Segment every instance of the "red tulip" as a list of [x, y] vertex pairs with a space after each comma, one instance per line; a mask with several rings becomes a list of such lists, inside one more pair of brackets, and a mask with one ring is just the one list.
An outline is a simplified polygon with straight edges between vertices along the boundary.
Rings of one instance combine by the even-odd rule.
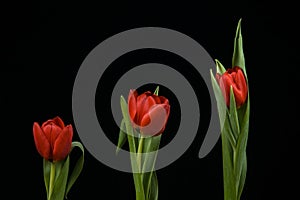
[[229, 107], [230, 105], [230, 86], [232, 86], [235, 99], [236, 103], [236, 105], [238, 108], [245, 103], [245, 102], [247, 98], [248, 89], [245, 76], [241, 68], [237, 66], [234, 67], [229, 69], [224, 73], [222, 75], [218, 73], [216, 75], [216, 79], [219, 85], [225, 100], [227, 106]]
[[48, 120], [42, 124], [41, 128], [38, 123], [34, 121], [33, 130], [33, 134], [36, 148], [40, 155], [47, 160], [54, 161], [59, 161], [65, 159], [69, 153], [71, 148], [72, 142], [73, 132], [72, 125], [65, 126], [63, 122], [60, 117], [55, 117], [55, 118]]
[[148, 91], [140, 95], [139, 96], [136, 90], [130, 90], [128, 98], [128, 106], [131, 122], [133, 123], [134, 127], [140, 129], [141, 134], [145, 136], [149, 136], [158, 135], [162, 133], [165, 129], [166, 124], [169, 116], [170, 111], [170, 107], [168, 99], [162, 96], [158, 96]]

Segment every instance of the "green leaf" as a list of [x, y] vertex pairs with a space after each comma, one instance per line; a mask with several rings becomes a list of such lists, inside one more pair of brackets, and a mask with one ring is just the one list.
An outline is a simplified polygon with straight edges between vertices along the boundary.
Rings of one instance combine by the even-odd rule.
[[125, 128], [125, 124], [124, 119], [122, 119], [120, 127], [119, 138], [118, 137], [118, 142], [116, 150], [116, 154], [118, 154], [119, 151], [123, 146], [127, 140], [127, 134], [124, 132]]
[[68, 155], [67, 158], [64, 160], [58, 162], [63, 162], [63, 167], [62, 167], [60, 172], [54, 184], [53, 191], [51, 195], [51, 199], [49, 200], [64, 200], [66, 188], [67, 181], [68, 177], [69, 170], [69, 166], [70, 160]]
[[136, 193], [136, 198], [139, 199], [144, 200], [145, 198], [144, 194], [144, 190], [142, 182], [142, 176], [140, 173], [136, 173], [138, 172], [137, 155], [137, 151], [134, 134], [134, 131], [129, 117], [128, 108], [126, 101], [122, 95], [120, 98], [120, 103], [124, 121], [126, 129], [128, 139], [130, 154], [131, 164]]
[[123, 116], [123, 118], [127, 134], [128, 138], [128, 140], [130, 148], [130, 152], [134, 152], [135, 154], [137, 151], [135, 138], [134, 140], [134, 131], [129, 117], [128, 108], [126, 101], [123, 96], [121, 96], [120, 101], [121, 108]]
[[232, 67], [237, 66], [238, 66], [243, 69], [243, 71], [247, 79], [245, 64], [245, 62], [243, 50], [243, 43], [241, 29], [241, 18], [238, 22], [234, 43], [234, 48], [232, 60]]
[[245, 183], [247, 170], [247, 162], [246, 151], [243, 157], [244, 160], [243, 160], [241, 168], [241, 171], [239, 175], [239, 179], [238, 184], [239, 182], [238, 189], [238, 198], [239, 200], [242, 194]]
[[221, 134], [222, 134], [226, 137], [229, 142], [229, 145], [230, 143], [232, 149], [235, 150], [236, 148], [236, 146], [237, 142], [235, 137], [232, 131], [232, 129], [229, 118], [229, 114], [227, 114], [227, 116], [225, 120], [224, 126]]
[[157, 176], [155, 171], [151, 174], [153, 174], [151, 177], [151, 185], [149, 193], [147, 195], [147, 200], [158, 200], [158, 181]]
[[224, 66], [223, 66], [219, 60], [215, 59], [216, 65], [216, 69], [217, 73], [222, 74], [226, 72], [226, 70]]
[[239, 136], [240, 131], [239, 122], [237, 111], [236, 103], [235, 98], [233, 91], [233, 87], [231, 85], [230, 88], [230, 102], [229, 115], [229, 119], [233, 134], [235, 138], [235, 140], [237, 140]]
[[57, 179], [60, 174], [62, 168], [64, 164], [64, 162], [62, 161], [58, 161], [60, 162], [56, 162], [55, 165], [55, 180], [57, 180]]
[[49, 188], [50, 176], [51, 162], [45, 159], [43, 159], [43, 167], [44, 181], [46, 189], [47, 196], [48, 198]]
[[81, 150], [82, 154], [81, 155], [78, 159], [69, 178], [68, 180], [66, 193], [65, 194], [66, 199], [68, 194], [68, 193], [75, 182], [79, 176], [82, 171], [84, 162], [84, 149], [83, 145], [79, 142], [72, 142], [72, 149], [70, 153], [72, 153], [72, 150], [76, 147], [77, 147]]
[[161, 139], [161, 135], [157, 135], [159, 136], [155, 136], [146, 138], [144, 148], [145, 158], [144, 159], [143, 168], [142, 172], [149, 171], [153, 171], [154, 169], [155, 164], [157, 156], [160, 143]]
[[242, 168], [244, 164], [243, 162], [246, 162], [245, 158], [246, 156], [246, 149], [248, 137], [249, 125], [249, 113], [250, 111], [249, 102], [248, 100], [246, 110], [243, 120], [241, 124], [242, 124], [241, 130], [239, 138], [237, 142], [236, 157], [236, 173], [238, 176], [238, 178], [240, 178], [239, 176], [241, 175], [243, 168]]
[[223, 131], [221, 135], [222, 147], [222, 151], [223, 171], [223, 178], [224, 196], [224, 200], [234, 200], [236, 196], [235, 187], [235, 181], [233, 165], [233, 158], [234, 150], [229, 142], [228, 137], [227, 139], [226, 134], [228, 134], [228, 132], [224, 131], [225, 129]]
[[159, 90], [159, 86], [157, 86], [154, 92], [154, 94], [158, 96]]
[[215, 96], [217, 104], [218, 111], [220, 123], [221, 130], [221, 132], [224, 126], [226, 116], [227, 108], [224, 98], [219, 86], [211, 69], [210, 70], [211, 80], [213, 89]]
[[145, 138], [143, 153], [144, 152], [146, 153], [156, 151], [160, 148], [159, 147], [161, 139], [161, 134], [159, 135]]
[[[250, 104], [249, 95], [249, 90], [248, 93], [248, 98], [246, 102], [242, 107], [237, 110], [237, 114], [239, 122], [240, 130], [239, 138], [238, 138], [236, 151], [235, 158], [235, 174], [237, 181], [237, 189], [238, 193], [237, 195], [239, 199], [241, 195], [243, 190], [246, 177], [247, 162], [246, 157], [246, 149], [248, 137], [249, 125]], [[240, 19], [237, 26], [235, 39], [234, 44], [234, 50], [233, 54], [232, 65], [241, 67], [245, 75], [247, 82], [248, 82], [246, 70], [245, 65], [245, 60], [243, 50], [243, 43], [241, 29], [241, 19]]]
[[[151, 182], [153, 178], [154, 177], [152, 177], [155, 172], [155, 164], [157, 156], [161, 138], [161, 135], [157, 135], [159, 136], [149, 137], [145, 139], [144, 150], [145, 155], [142, 172], [143, 174], [142, 178], [143, 180], [144, 187], [146, 191], [146, 196], [149, 196], [149, 194], [151, 191], [152, 184]], [[148, 171], [145, 173], [143, 172]], [[149, 171], [150, 169], [150, 173]]]

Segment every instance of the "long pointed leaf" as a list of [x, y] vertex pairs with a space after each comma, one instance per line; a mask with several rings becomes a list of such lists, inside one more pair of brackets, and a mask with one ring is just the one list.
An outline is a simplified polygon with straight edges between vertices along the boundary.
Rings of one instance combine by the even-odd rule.
[[67, 157], [64, 161], [60, 161], [60, 162], [64, 162], [61, 171], [54, 184], [53, 191], [51, 195], [51, 199], [49, 200], [64, 200], [66, 188], [67, 181], [68, 177], [69, 170], [69, 166], [70, 160], [68, 155]]
[[56, 181], [61, 172], [62, 166], [63, 168], [64, 162], [62, 161], [58, 162], [56, 162], [55, 165], [55, 179]]
[[224, 98], [219, 86], [211, 69], [210, 70], [211, 80], [213, 89], [215, 96], [217, 104], [218, 111], [220, 123], [221, 130], [221, 132], [224, 126], [226, 116], [227, 108]]
[[126, 143], [127, 139], [127, 134], [124, 132], [125, 128], [125, 124], [124, 119], [122, 119], [120, 127], [119, 138], [118, 137], [118, 142], [116, 150], [116, 154], [118, 154], [118, 153], [125, 143]]
[[242, 173], [246, 173], [245, 166], [244, 167], [246, 160], [246, 149], [248, 137], [249, 125], [249, 113], [250, 111], [249, 102], [248, 100], [246, 110], [242, 124], [241, 130], [238, 142], [237, 141], [236, 160], [236, 169], [235, 173], [238, 179], [241, 179], [242, 176], [246, 177], [246, 174], [242, 174]]
[[242, 168], [239, 179], [238, 192], [238, 198], [239, 200], [242, 194], [245, 183], [247, 170], [247, 159], [246, 154], [245, 152], [244, 161], [242, 163]]
[[235, 135], [234, 137], [232, 129], [229, 119], [229, 114], [227, 114], [227, 116], [225, 120], [224, 127], [221, 134], [222, 134], [226, 137], [229, 142], [229, 145], [230, 143], [232, 149], [235, 150], [236, 148], [237, 143], [236, 140]]
[[126, 130], [128, 137], [129, 146], [131, 147], [130, 151], [135, 153], [137, 152], [136, 143], [134, 137], [134, 130], [133, 130], [131, 122], [129, 117], [128, 108], [126, 101], [122, 95], [120, 99], [121, 111], [122, 109], [123, 119], [125, 124]]
[[229, 119], [231, 126], [233, 134], [236, 140], [238, 139], [240, 131], [239, 122], [237, 111], [236, 103], [234, 95], [232, 86], [230, 86], [230, 102], [229, 115]]
[[151, 184], [150, 191], [147, 196], [148, 197], [147, 200], [158, 200], [158, 181], [157, 176], [155, 171], [151, 174], [153, 174], [151, 177]]
[[161, 139], [161, 135], [159, 135], [157, 136], [145, 138], [144, 147], [143, 151], [145, 154], [143, 170], [142, 172], [146, 171], [150, 171], [146, 169], [152, 169], [155, 167], [153, 166], [155, 163], [155, 159], [157, 155]]
[[247, 79], [247, 77], [245, 65], [245, 61], [243, 49], [243, 42], [241, 30], [241, 19], [240, 19], [237, 26], [235, 38], [234, 43], [234, 48], [232, 60], [232, 67], [234, 66], [238, 66], [243, 69], [244, 72]]
[[142, 178], [140, 173], [136, 173], [138, 172], [137, 157], [137, 149], [135, 144], [135, 140], [133, 128], [129, 117], [128, 108], [126, 101], [122, 95], [120, 98], [120, 103], [122, 112], [127, 134], [130, 152], [131, 165], [132, 169], [135, 187], [136, 193], [136, 198], [138, 199], [145, 200], [143, 184], [142, 183]]
[[[144, 187], [146, 191], [146, 196], [149, 196], [150, 190], [151, 192], [151, 187], [153, 187], [151, 182], [153, 177], [152, 177], [155, 172], [155, 164], [157, 156], [161, 138], [161, 135], [158, 136], [150, 137], [145, 140], [145, 147], [144, 152], [149, 154], [145, 154], [145, 160], [144, 158], [143, 168], [142, 172], [144, 173], [143, 176], [143, 181]], [[143, 172], [148, 171], [145, 173]], [[149, 171], [150, 169], [150, 173]]]
[[[65, 195], [67, 198], [67, 195], [73, 185], [79, 176], [83, 168], [84, 160], [84, 149], [83, 145], [79, 142], [72, 142], [72, 150], [76, 147], [77, 147], [81, 150], [82, 154], [81, 155], [78, 159], [69, 178], [68, 180], [67, 187]], [[72, 154], [72, 151], [71, 152]]]
[[223, 171], [223, 178], [224, 196], [224, 200], [234, 200], [236, 196], [235, 189], [235, 181], [233, 171], [233, 153], [234, 151], [228, 140], [226, 136], [227, 133], [224, 131], [227, 129], [224, 129], [221, 135], [222, 145], [222, 151]]

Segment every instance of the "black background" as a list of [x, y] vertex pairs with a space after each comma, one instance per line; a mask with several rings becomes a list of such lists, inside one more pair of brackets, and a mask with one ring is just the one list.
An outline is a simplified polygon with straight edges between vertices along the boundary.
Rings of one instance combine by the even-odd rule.
[[[42, 159], [35, 149], [32, 133], [33, 122], [42, 122], [58, 115], [68, 124], [73, 124], [72, 109], [72, 89], [77, 72], [83, 60], [93, 48], [110, 36], [129, 29], [147, 26], [165, 27], [179, 31], [191, 37], [200, 43], [214, 59], [218, 59], [228, 68], [231, 63], [234, 35], [238, 20], [242, 17], [242, 30], [251, 102], [251, 112], [249, 136], [247, 149], [248, 161], [247, 177], [242, 199], [269, 199], [273, 198], [292, 199], [297, 196], [298, 152], [296, 135], [300, 133], [297, 127], [299, 105], [295, 95], [299, 90], [297, 87], [299, 78], [296, 70], [299, 66], [296, 42], [297, 34], [296, 29], [299, 24], [297, 20], [296, 6], [287, 1], [282, 2], [270, 1], [242, 1], [226, 2], [199, 1], [198, 4], [187, 1], [181, 2], [130, 1], [121, 3], [109, 1], [98, 3], [84, 1], [78, 2], [69, 1], [61, 2], [46, 1], [40, 2], [26, 2], [20, 3], [12, 3], [3, 6], [2, 18], [1, 69], [1, 112], [2, 116], [1, 127], [1, 162], [2, 182], [5, 194], [9, 195], [9, 199], [46, 199], [42, 170]], [[195, 141], [183, 156], [166, 168], [157, 171], [159, 184], [159, 199], [223, 199], [221, 147], [220, 139], [209, 155], [202, 159], [198, 159], [198, 152], [203, 139], [209, 118], [207, 106], [210, 102], [207, 98], [207, 92], [200, 77], [195, 75], [188, 63], [174, 55], [159, 51], [137, 51], [120, 59], [112, 65], [100, 84], [96, 99], [97, 112], [108, 114], [106, 120], [101, 118], [101, 123], [110, 129], [109, 138], [116, 143], [118, 131], [116, 124], [112, 124], [107, 104], [112, 85], [129, 68], [143, 63], [156, 61], [167, 64], [174, 68], [186, 67], [185, 74], [198, 92], [201, 112], [204, 116], [200, 124], [200, 130]], [[86, 151], [84, 168], [82, 173], [69, 194], [69, 199], [134, 199], [134, 188], [131, 174], [117, 171], [102, 164]], [[159, 94], [167, 96], [173, 104], [171, 117], [163, 137], [163, 143], [170, 141], [178, 128], [169, 124], [176, 124], [180, 118], [179, 109], [174, 94], [163, 86]], [[155, 90], [154, 84], [139, 88]], [[80, 141], [75, 128], [74, 140]]]

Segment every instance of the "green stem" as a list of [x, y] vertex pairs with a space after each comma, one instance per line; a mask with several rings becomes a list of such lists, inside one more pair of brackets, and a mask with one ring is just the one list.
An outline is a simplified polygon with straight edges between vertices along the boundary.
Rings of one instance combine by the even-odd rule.
[[[138, 151], [139, 152], [135, 152], [135, 140], [134, 136], [130, 135], [128, 135], [128, 139], [130, 151], [131, 153], [130, 152], [131, 166], [132, 164], [134, 182], [136, 194], [136, 200], [145, 200], [145, 196], [144, 191], [142, 180], [142, 174], [137, 172], [141, 171], [140, 170], [139, 166], [141, 165], [141, 160], [140, 163], [137, 161], [142, 159], [138, 156], [142, 154], [137, 153], [142, 151], [141, 147], [140, 147], [138, 147]], [[143, 143], [144, 142], [140, 140], [142, 143], [142, 147]]]
[[55, 163], [53, 162], [51, 162], [50, 175], [49, 191], [48, 200], [52, 199], [51, 198], [52, 193], [53, 191], [55, 176]]
[[142, 159], [143, 151], [142, 153], [143, 148], [144, 138], [142, 135], [139, 141], [137, 155], [137, 162], [140, 174], [141, 173], [143, 173], [142, 170]]
[[143, 180], [142, 163], [143, 148], [144, 142], [144, 138], [142, 135], [139, 140], [139, 141], [136, 160], [137, 162], [137, 166], [139, 171], [138, 176], [138, 178], [141, 184], [140, 183], [140, 187], [142, 187], [143, 188], [139, 188], [139, 189], [136, 193], [136, 200], [145, 200], [145, 196], [144, 191], [142, 180]]

